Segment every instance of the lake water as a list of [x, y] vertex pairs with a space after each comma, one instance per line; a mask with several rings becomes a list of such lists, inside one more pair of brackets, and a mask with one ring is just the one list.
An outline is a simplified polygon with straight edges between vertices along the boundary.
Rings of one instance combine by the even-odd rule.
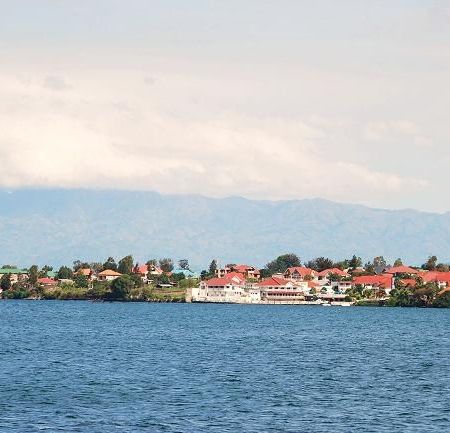
[[0, 433], [67, 432], [218, 432], [437, 432], [450, 431], [450, 310], [224, 305], [6, 301], [0, 303]]

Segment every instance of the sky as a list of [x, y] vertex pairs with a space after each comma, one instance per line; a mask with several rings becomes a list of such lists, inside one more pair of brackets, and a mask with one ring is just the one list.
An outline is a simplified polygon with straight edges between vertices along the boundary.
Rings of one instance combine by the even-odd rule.
[[439, 212], [450, 211], [450, 83], [450, 1], [419, 0], [238, 0], [217, 1], [197, 0], [32, 0], [0, 0], [0, 189], [35, 188], [102, 188], [148, 190], [174, 194], [195, 193], [213, 197], [240, 196], [256, 199], [299, 199], [316, 197], [386, 208], [410, 208]]

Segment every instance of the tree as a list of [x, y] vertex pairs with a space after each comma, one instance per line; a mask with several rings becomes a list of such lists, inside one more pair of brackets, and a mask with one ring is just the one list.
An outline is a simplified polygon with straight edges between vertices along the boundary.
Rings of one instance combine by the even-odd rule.
[[371, 274], [371, 275], [375, 274], [375, 268], [373, 264], [373, 262], [368, 262], [364, 265], [365, 273], [367, 274]]
[[85, 275], [77, 273], [73, 278], [75, 286], [79, 288], [88, 288], [89, 286], [89, 281], [87, 277]]
[[317, 272], [321, 272], [324, 270], [332, 268], [334, 266], [334, 262], [331, 259], [323, 257], [318, 257], [306, 263], [306, 267], [316, 270]]
[[180, 269], [187, 270], [189, 270], [189, 261], [186, 259], [181, 259], [183, 260], [179, 260], [178, 264], [179, 264]]
[[102, 272], [101, 271], [103, 267], [102, 263], [98, 262], [92, 262], [86, 267], [92, 270], [96, 273]]
[[110, 270], [117, 271], [117, 265], [113, 257], [109, 257], [105, 263], [103, 265], [102, 270]]
[[163, 258], [159, 260], [159, 267], [160, 267], [162, 271], [167, 273], [171, 272], [174, 268], [173, 260], [170, 258]]
[[215, 260], [212, 260], [209, 266], [209, 273], [208, 271], [209, 276], [214, 276], [216, 273], [218, 267], [217, 264], [217, 260], [213, 259]]
[[432, 255], [434, 256], [429, 256], [429, 257], [426, 263], [422, 265], [422, 269], [430, 271], [434, 271], [436, 270], [437, 262], [437, 256], [436, 256]]
[[401, 258], [397, 258], [394, 262], [393, 266], [396, 267], [403, 266], [403, 263]]
[[3, 274], [0, 280], [0, 286], [3, 291], [7, 291], [11, 289], [11, 279], [10, 274]]
[[352, 255], [354, 256], [350, 259], [348, 264], [350, 268], [354, 269], [358, 268], [362, 266], [362, 260], [361, 258], [356, 256], [357, 255]]
[[40, 270], [39, 275], [39, 277], [44, 278], [48, 276], [48, 272], [52, 271], [53, 269], [53, 267], [48, 265], [46, 265]]
[[450, 268], [450, 266], [448, 264], [440, 263], [436, 266], [436, 271], [443, 272], [449, 272]]
[[131, 255], [127, 255], [120, 260], [118, 266], [118, 273], [130, 275], [133, 273], [133, 258]]
[[29, 270], [29, 273], [28, 280], [31, 286], [35, 286], [36, 285], [38, 280], [39, 270], [37, 265], [32, 265]]
[[387, 265], [386, 261], [383, 256], [378, 256], [373, 259], [373, 268], [375, 273], [378, 274], [382, 273], [385, 269], [386, 269]]
[[72, 269], [66, 266], [61, 266], [59, 270], [58, 269], [57, 278], [60, 279], [72, 279], [73, 277], [73, 273]]
[[151, 259], [147, 261], [146, 264], [148, 268], [153, 267], [157, 267], [158, 261], [157, 259]]
[[117, 278], [111, 282], [111, 290], [109, 296], [110, 299], [115, 300], [123, 300], [127, 298], [131, 290], [135, 287], [135, 283], [130, 275], [123, 275]]
[[2, 269], [16, 269], [17, 267], [17, 265], [7, 264], [3, 265], [2, 264]]
[[301, 266], [301, 262], [297, 255], [292, 253], [288, 253], [290, 254], [285, 254], [278, 257], [274, 260], [266, 265], [267, 273], [270, 275], [276, 273], [284, 273], [288, 268]]
[[76, 272], [80, 269], [82, 269], [91, 268], [90, 264], [86, 262], [82, 262], [79, 260], [75, 260], [73, 263], [73, 271]]

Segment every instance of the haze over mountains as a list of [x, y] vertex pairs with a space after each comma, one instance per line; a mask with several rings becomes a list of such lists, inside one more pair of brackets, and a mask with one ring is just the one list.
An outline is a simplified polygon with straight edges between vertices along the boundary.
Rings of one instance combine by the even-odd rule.
[[346, 258], [356, 253], [365, 260], [381, 254], [392, 260], [398, 257], [411, 264], [422, 264], [428, 255], [436, 254], [441, 261], [450, 261], [450, 213], [440, 214], [427, 213], [411, 210], [388, 210], [374, 209], [359, 205], [342, 204], [319, 199], [274, 202], [249, 200], [236, 197], [217, 199], [193, 195], [172, 196], [149, 192], [90, 190], [19, 190], [12, 192], [0, 191], [0, 263], [12, 263], [22, 266], [37, 264], [71, 264], [73, 260], [103, 260], [111, 255], [118, 259], [130, 253], [139, 261], [157, 257], [187, 258], [196, 269], [205, 268], [214, 257], [222, 264], [232, 262], [246, 262], [260, 266], [282, 253], [295, 252], [305, 261], [317, 256], [327, 256], [335, 259]]

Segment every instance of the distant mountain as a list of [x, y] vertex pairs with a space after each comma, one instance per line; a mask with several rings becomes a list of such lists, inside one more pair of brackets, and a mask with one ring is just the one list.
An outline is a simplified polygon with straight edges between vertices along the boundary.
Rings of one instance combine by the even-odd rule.
[[138, 260], [159, 257], [188, 258], [195, 267], [202, 268], [207, 266], [212, 258], [217, 258], [221, 263], [238, 262], [261, 265], [278, 255], [287, 252], [295, 252], [304, 260], [323, 255], [337, 259], [357, 254], [365, 259], [380, 255], [390, 259], [401, 257], [410, 264], [422, 264], [428, 255], [436, 254], [441, 261], [450, 261], [450, 214], [437, 214], [408, 210], [397, 211], [374, 209], [358, 205], [341, 204], [319, 199], [288, 201], [257, 201], [234, 197], [222, 199], [216, 199], [193, 195], [178, 196], [144, 192], [84, 190], [18, 190], [13, 192], [0, 191], [0, 263], [10, 263], [26, 266], [35, 263], [42, 265], [46, 263], [58, 265], [78, 259], [87, 260], [105, 260], [110, 254], [117, 259], [130, 253]]

